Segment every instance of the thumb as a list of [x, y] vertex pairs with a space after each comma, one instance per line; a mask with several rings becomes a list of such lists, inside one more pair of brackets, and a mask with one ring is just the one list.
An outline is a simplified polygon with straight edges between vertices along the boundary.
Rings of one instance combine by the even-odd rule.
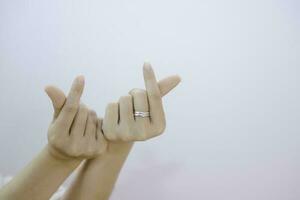
[[178, 75], [172, 75], [174, 76], [170, 76], [159, 81], [158, 84], [162, 98], [164, 96], [174, 88], [180, 83], [181, 79]]
[[46, 94], [48, 95], [52, 102], [54, 110], [54, 119], [56, 119], [62, 108], [65, 102], [66, 98], [66, 97], [63, 91], [58, 88], [54, 86], [46, 86], [45, 89]]

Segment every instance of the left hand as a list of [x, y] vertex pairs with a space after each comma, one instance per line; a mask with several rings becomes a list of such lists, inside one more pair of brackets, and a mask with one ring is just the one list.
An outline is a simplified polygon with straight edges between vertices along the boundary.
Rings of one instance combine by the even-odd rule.
[[[68, 97], [65, 97], [63, 92], [61, 92], [58, 88], [51, 86], [46, 87], [45, 90], [53, 103], [54, 111], [54, 115], [53, 120], [48, 129], [48, 146], [49, 153], [56, 158], [71, 159], [87, 159], [96, 157], [106, 151], [107, 146], [107, 142], [104, 137], [102, 131], [102, 121], [97, 118], [96, 112], [90, 109], [79, 101], [82, 94], [84, 86], [84, 80], [82, 76], [75, 78]], [[61, 94], [58, 96], [55, 94], [57, 93]]]

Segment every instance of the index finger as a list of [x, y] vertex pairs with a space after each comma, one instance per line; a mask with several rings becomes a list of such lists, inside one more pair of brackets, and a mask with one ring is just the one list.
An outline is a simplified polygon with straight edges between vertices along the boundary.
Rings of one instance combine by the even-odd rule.
[[149, 109], [151, 120], [154, 124], [158, 124], [163, 122], [164, 120], [164, 113], [162, 104], [161, 95], [158, 83], [157, 83], [155, 75], [150, 63], [146, 62], [145, 63], [143, 68], [144, 80], [149, 102]]
[[80, 104], [80, 99], [83, 92], [84, 86], [84, 77], [82, 76], [78, 76], [74, 80], [69, 93], [66, 100], [65, 104], [62, 109], [58, 116], [57, 121], [59, 123], [64, 123], [65, 126], [70, 127], [77, 112], [78, 108]]
[[159, 87], [157, 83], [155, 75], [150, 63], [149, 62], [145, 62], [143, 68], [143, 72], [145, 84], [146, 89], [149, 96], [149, 98], [154, 96], [158, 96], [161, 97], [161, 95]]

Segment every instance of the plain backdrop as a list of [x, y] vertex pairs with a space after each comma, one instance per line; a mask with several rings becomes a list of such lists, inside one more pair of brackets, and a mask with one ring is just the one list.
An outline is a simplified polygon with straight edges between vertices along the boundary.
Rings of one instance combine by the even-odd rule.
[[174, 74], [180, 74], [183, 82], [164, 99], [167, 121], [167, 127], [164, 136], [136, 144], [122, 172], [111, 200], [169, 200], [174, 199], [201, 200], [300, 200], [300, 13], [300, 3], [296, 0], [157, 0], [104, 1], [88, 0], [83, 1], [73, 0], [0, 0], [0, 173], [5, 174], [15, 174], [39, 152], [47, 141], [47, 128], [52, 116], [52, 105], [43, 90], [45, 85], [54, 84], [67, 92], [74, 77], [80, 73], [86, 76], [86, 86], [83, 101], [103, 116], [106, 104], [116, 100], [134, 87], [143, 87], [142, 66], [144, 59], [150, 60], [159, 78]]

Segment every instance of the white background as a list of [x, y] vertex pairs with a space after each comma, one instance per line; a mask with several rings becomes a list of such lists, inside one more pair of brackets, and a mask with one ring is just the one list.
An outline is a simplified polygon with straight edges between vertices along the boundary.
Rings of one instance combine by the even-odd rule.
[[49, 100], [42, 90], [46, 84], [55, 84], [67, 92], [74, 76], [81, 74], [86, 76], [86, 87], [83, 102], [96, 109], [99, 115], [103, 116], [106, 104], [125, 94], [133, 87], [143, 87], [142, 66], [144, 59], [150, 59], [159, 78], [174, 74], [180, 74], [183, 80], [179, 87], [164, 99], [168, 125], [165, 134], [159, 138], [136, 144], [124, 168], [112, 198], [114, 200], [151, 200], [155, 199], [164, 200], [178, 199], [197, 200], [300, 200], [300, 36], [300, 3], [296, 0], [197, 0], [158, 0], [104, 1], [52, 0], [46, 1], [30, 0], [0, 0], [0, 163], [0, 169], [3, 174], [16, 174], [46, 143], [47, 127], [52, 117], [52, 108]]

